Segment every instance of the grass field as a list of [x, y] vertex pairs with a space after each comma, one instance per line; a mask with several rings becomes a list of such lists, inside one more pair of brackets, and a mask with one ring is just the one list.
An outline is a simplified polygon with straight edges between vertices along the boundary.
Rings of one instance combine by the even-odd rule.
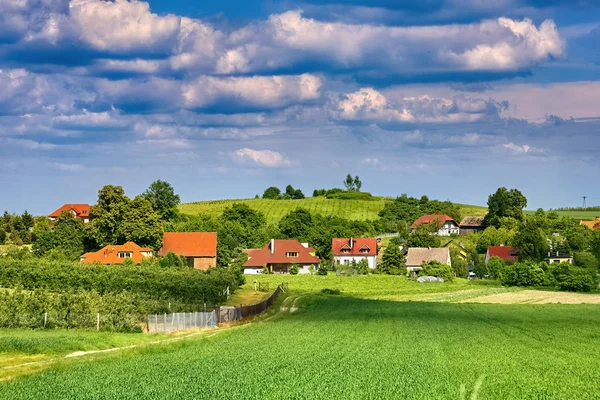
[[[224, 209], [235, 203], [243, 203], [265, 215], [269, 223], [277, 223], [285, 215], [298, 208], [304, 208], [314, 213], [326, 216], [340, 216], [353, 220], [374, 220], [379, 218], [378, 214], [383, 208], [386, 202], [392, 201], [392, 198], [376, 197], [372, 201], [360, 200], [351, 200], [329, 199], [322, 197], [311, 197], [299, 200], [242, 199], [238, 200], [222, 200], [188, 203], [179, 206], [180, 211], [185, 214], [196, 215], [201, 213], [206, 215], [217, 216], [221, 215]], [[485, 207], [466, 205], [461, 205], [462, 215], [483, 215], [487, 212]]]
[[0, 398], [13, 399], [97, 399], [102, 398], [221, 399], [367, 399], [411, 398], [416, 399], [596, 399], [600, 389], [600, 347], [596, 344], [600, 336], [600, 316], [597, 306], [462, 304], [381, 301], [342, 296], [313, 296], [303, 297], [300, 310], [294, 313], [283, 312], [270, 321], [253, 324], [208, 338], [190, 339], [166, 346], [156, 346], [88, 360], [72, 360], [39, 374], [0, 384]]

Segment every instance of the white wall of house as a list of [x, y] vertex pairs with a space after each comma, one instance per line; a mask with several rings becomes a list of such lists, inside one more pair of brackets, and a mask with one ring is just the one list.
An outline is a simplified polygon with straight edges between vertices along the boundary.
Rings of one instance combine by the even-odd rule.
[[365, 259], [368, 261], [368, 265], [370, 269], [376, 269], [376, 262], [377, 256], [373, 255], [369, 256], [355, 255], [342, 255], [340, 256], [334, 256], [334, 262], [343, 265], [352, 264], [353, 259], [357, 263], [363, 259]]
[[459, 226], [453, 222], [452, 221], [448, 221], [444, 223], [444, 225], [438, 230], [437, 235], [440, 236], [449, 236], [453, 234], [454, 234], [458, 235], [460, 231]]
[[247, 275], [255, 275], [262, 274], [263, 269], [261, 268], [263, 267], [258, 268], [258, 267], [256, 268], [245, 268], [244, 270], [244, 274]]
[[[299, 266], [299, 274], [310, 274], [310, 268], [312, 264], [305, 264], [307, 265], [303, 265]], [[317, 269], [318, 271], [319, 265], [314, 265], [314, 270], [316, 273]]]

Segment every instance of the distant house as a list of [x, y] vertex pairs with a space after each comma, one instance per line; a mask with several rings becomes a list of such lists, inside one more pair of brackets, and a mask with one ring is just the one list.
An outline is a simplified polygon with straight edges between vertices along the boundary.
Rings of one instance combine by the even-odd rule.
[[188, 266], [197, 269], [205, 270], [209, 268], [215, 268], [217, 260], [217, 232], [165, 232], [163, 238], [163, 244], [158, 253], [159, 256], [165, 256], [169, 251], [186, 258]]
[[334, 262], [344, 265], [348, 265], [353, 263], [353, 261], [357, 263], [363, 259], [367, 260], [369, 268], [374, 269], [376, 268], [377, 255], [377, 238], [334, 238], [332, 241], [332, 251], [334, 259]]
[[97, 263], [109, 265], [110, 264], [122, 264], [127, 259], [132, 259], [137, 265], [145, 258], [153, 256], [153, 250], [150, 248], [144, 248], [139, 246], [133, 242], [128, 242], [122, 245], [108, 245], [96, 252], [90, 252], [83, 254], [80, 258], [80, 262], [88, 264]]
[[89, 218], [90, 206], [87, 204], [66, 204], [61, 207], [53, 212], [48, 216], [51, 221], [56, 221], [64, 211], [69, 212], [74, 216], [72, 217], [83, 220], [84, 223], [89, 223]]
[[511, 246], [489, 246], [487, 250], [485, 260], [485, 264], [487, 265], [491, 257], [498, 257], [504, 261], [509, 263], [513, 263], [518, 261], [518, 251]]
[[548, 256], [544, 260], [550, 264], [557, 263], [566, 263], [573, 264], [573, 257], [572, 255], [567, 253], [563, 253], [557, 250], [551, 250], [548, 252]]
[[487, 228], [487, 224], [485, 222], [485, 216], [467, 216], [463, 218], [460, 224], [460, 235], [467, 235], [470, 233], [476, 233], [484, 230]]
[[409, 272], [413, 274], [422, 269], [422, 265], [427, 262], [436, 261], [451, 266], [450, 252], [448, 248], [408, 248], [406, 256], [406, 267]]
[[598, 217], [596, 217], [596, 219], [592, 221], [586, 221], [582, 220], [580, 221], [580, 225], [582, 225], [586, 226], [591, 229], [600, 230], [600, 216]]
[[411, 226], [412, 231], [415, 231], [420, 225], [425, 224], [434, 224], [434, 222], [439, 230], [435, 233], [439, 236], [449, 236], [453, 234], [459, 234], [459, 224], [453, 219], [447, 215], [443, 214], [428, 214], [430, 215], [425, 215], [415, 220]]
[[248, 254], [249, 260], [243, 265], [245, 274], [262, 274], [263, 268], [267, 268], [270, 272], [283, 273], [288, 273], [290, 267], [294, 264], [298, 265], [300, 274], [309, 274], [311, 265], [317, 270], [321, 260], [316, 255], [315, 249], [308, 246], [308, 243], [301, 243], [297, 240], [282, 240], [270, 239], [272, 240], [263, 247], [258, 249], [251, 249], [243, 250]]

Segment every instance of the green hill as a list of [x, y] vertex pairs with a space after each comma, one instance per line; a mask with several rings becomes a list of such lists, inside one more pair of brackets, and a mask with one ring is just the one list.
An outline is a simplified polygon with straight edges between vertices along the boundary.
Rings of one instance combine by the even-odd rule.
[[[244, 199], [236, 200], [217, 200], [182, 204], [178, 207], [182, 213], [193, 215], [203, 214], [213, 216], [219, 216], [225, 208], [230, 206], [234, 203], [243, 203], [265, 215], [269, 223], [276, 223], [289, 212], [299, 208], [306, 208], [312, 213], [320, 214], [326, 216], [338, 216], [353, 220], [372, 220], [377, 219], [379, 213], [387, 202], [393, 201], [393, 198], [375, 197], [371, 200], [354, 200], [328, 199], [324, 197], [311, 197], [299, 200]], [[485, 207], [466, 205], [461, 205], [461, 215], [483, 215], [487, 212]]]

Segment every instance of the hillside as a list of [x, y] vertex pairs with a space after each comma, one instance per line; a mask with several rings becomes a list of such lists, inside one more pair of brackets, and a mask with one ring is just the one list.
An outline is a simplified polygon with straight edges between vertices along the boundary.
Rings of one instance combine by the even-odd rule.
[[[392, 198], [380, 197], [375, 197], [371, 200], [352, 200], [330, 199], [323, 197], [310, 197], [299, 200], [244, 199], [236, 200], [219, 200], [189, 203], [183, 204], [179, 206], [180, 211], [185, 214], [196, 215], [200, 213], [213, 216], [219, 216], [225, 208], [230, 206], [234, 203], [243, 203], [265, 215], [269, 223], [276, 223], [289, 212], [299, 208], [305, 208], [311, 212], [327, 216], [341, 216], [347, 219], [356, 220], [372, 220], [377, 219], [386, 202], [392, 201]], [[486, 211], [485, 207], [466, 205], [461, 205], [461, 215], [484, 215]]]

